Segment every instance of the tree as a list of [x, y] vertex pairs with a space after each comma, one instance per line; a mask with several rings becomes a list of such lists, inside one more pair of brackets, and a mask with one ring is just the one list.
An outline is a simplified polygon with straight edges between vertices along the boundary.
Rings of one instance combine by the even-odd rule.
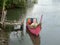
[[3, 0], [2, 8], [2, 12], [1, 23], [3, 27], [4, 23], [4, 22], [6, 15], [7, 11], [6, 13], [6, 8], [5, 8], [7, 0]]

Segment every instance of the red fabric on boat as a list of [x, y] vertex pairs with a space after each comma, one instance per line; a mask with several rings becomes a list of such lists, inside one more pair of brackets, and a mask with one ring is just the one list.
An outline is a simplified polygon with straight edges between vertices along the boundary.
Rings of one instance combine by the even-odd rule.
[[28, 26], [27, 26], [29, 31], [33, 34], [37, 36], [38, 36], [41, 30], [41, 26], [39, 25], [35, 28], [31, 28]]

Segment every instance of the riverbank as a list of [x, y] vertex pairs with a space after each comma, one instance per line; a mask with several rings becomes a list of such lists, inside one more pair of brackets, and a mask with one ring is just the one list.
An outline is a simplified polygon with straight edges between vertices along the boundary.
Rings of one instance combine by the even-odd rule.
[[9, 37], [9, 36], [8, 32], [6, 32], [0, 29], [0, 45], [8, 45]]

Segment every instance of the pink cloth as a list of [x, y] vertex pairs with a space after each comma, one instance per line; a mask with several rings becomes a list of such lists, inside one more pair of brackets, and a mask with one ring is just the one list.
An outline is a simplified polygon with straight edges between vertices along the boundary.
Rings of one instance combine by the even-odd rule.
[[31, 33], [36, 35], [37, 36], [38, 36], [41, 30], [41, 26], [39, 25], [35, 28], [30, 28], [28, 25], [28, 29]]

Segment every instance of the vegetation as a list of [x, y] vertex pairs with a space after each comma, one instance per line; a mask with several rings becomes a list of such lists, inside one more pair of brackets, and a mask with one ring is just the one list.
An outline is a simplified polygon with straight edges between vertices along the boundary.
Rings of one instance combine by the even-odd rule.
[[0, 10], [2, 7], [3, 0], [0, 0]]
[[[5, 2], [5, 5], [6, 9], [11, 8], [15, 8], [16, 7], [17, 8], [22, 7], [22, 8], [27, 6], [27, 4], [28, 0], [0, 0], [0, 8], [1, 8], [3, 3]], [[38, 1], [34, 0], [33, 3], [36, 3]]]
[[[0, 10], [1, 8], [3, 13], [6, 9], [7, 11], [6, 19], [10, 21], [19, 20], [20, 17], [21, 19], [21, 16], [24, 16], [22, 15], [26, 13], [26, 7], [28, 7], [28, 3], [29, 3], [28, 0], [0, 0]], [[11, 27], [12, 26], [8, 26], [5, 28], [8, 30], [9, 29], [10, 31], [10, 28], [7, 28], [7, 27]], [[37, 0], [34, 0], [32, 3], [32, 4], [37, 2], [35, 1]], [[31, 3], [31, 2], [30, 1], [30, 3]], [[31, 5], [29, 5], [29, 6], [30, 6]]]
[[6, 2], [6, 6], [4, 6], [8, 9], [9, 8], [14, 8], [17, 7], [15, 8], [19, 7], [17, 8], [22, 7], [26, 7], [27, 2], [26, 4], [27, 1], [25, 0], [7, 0]]

